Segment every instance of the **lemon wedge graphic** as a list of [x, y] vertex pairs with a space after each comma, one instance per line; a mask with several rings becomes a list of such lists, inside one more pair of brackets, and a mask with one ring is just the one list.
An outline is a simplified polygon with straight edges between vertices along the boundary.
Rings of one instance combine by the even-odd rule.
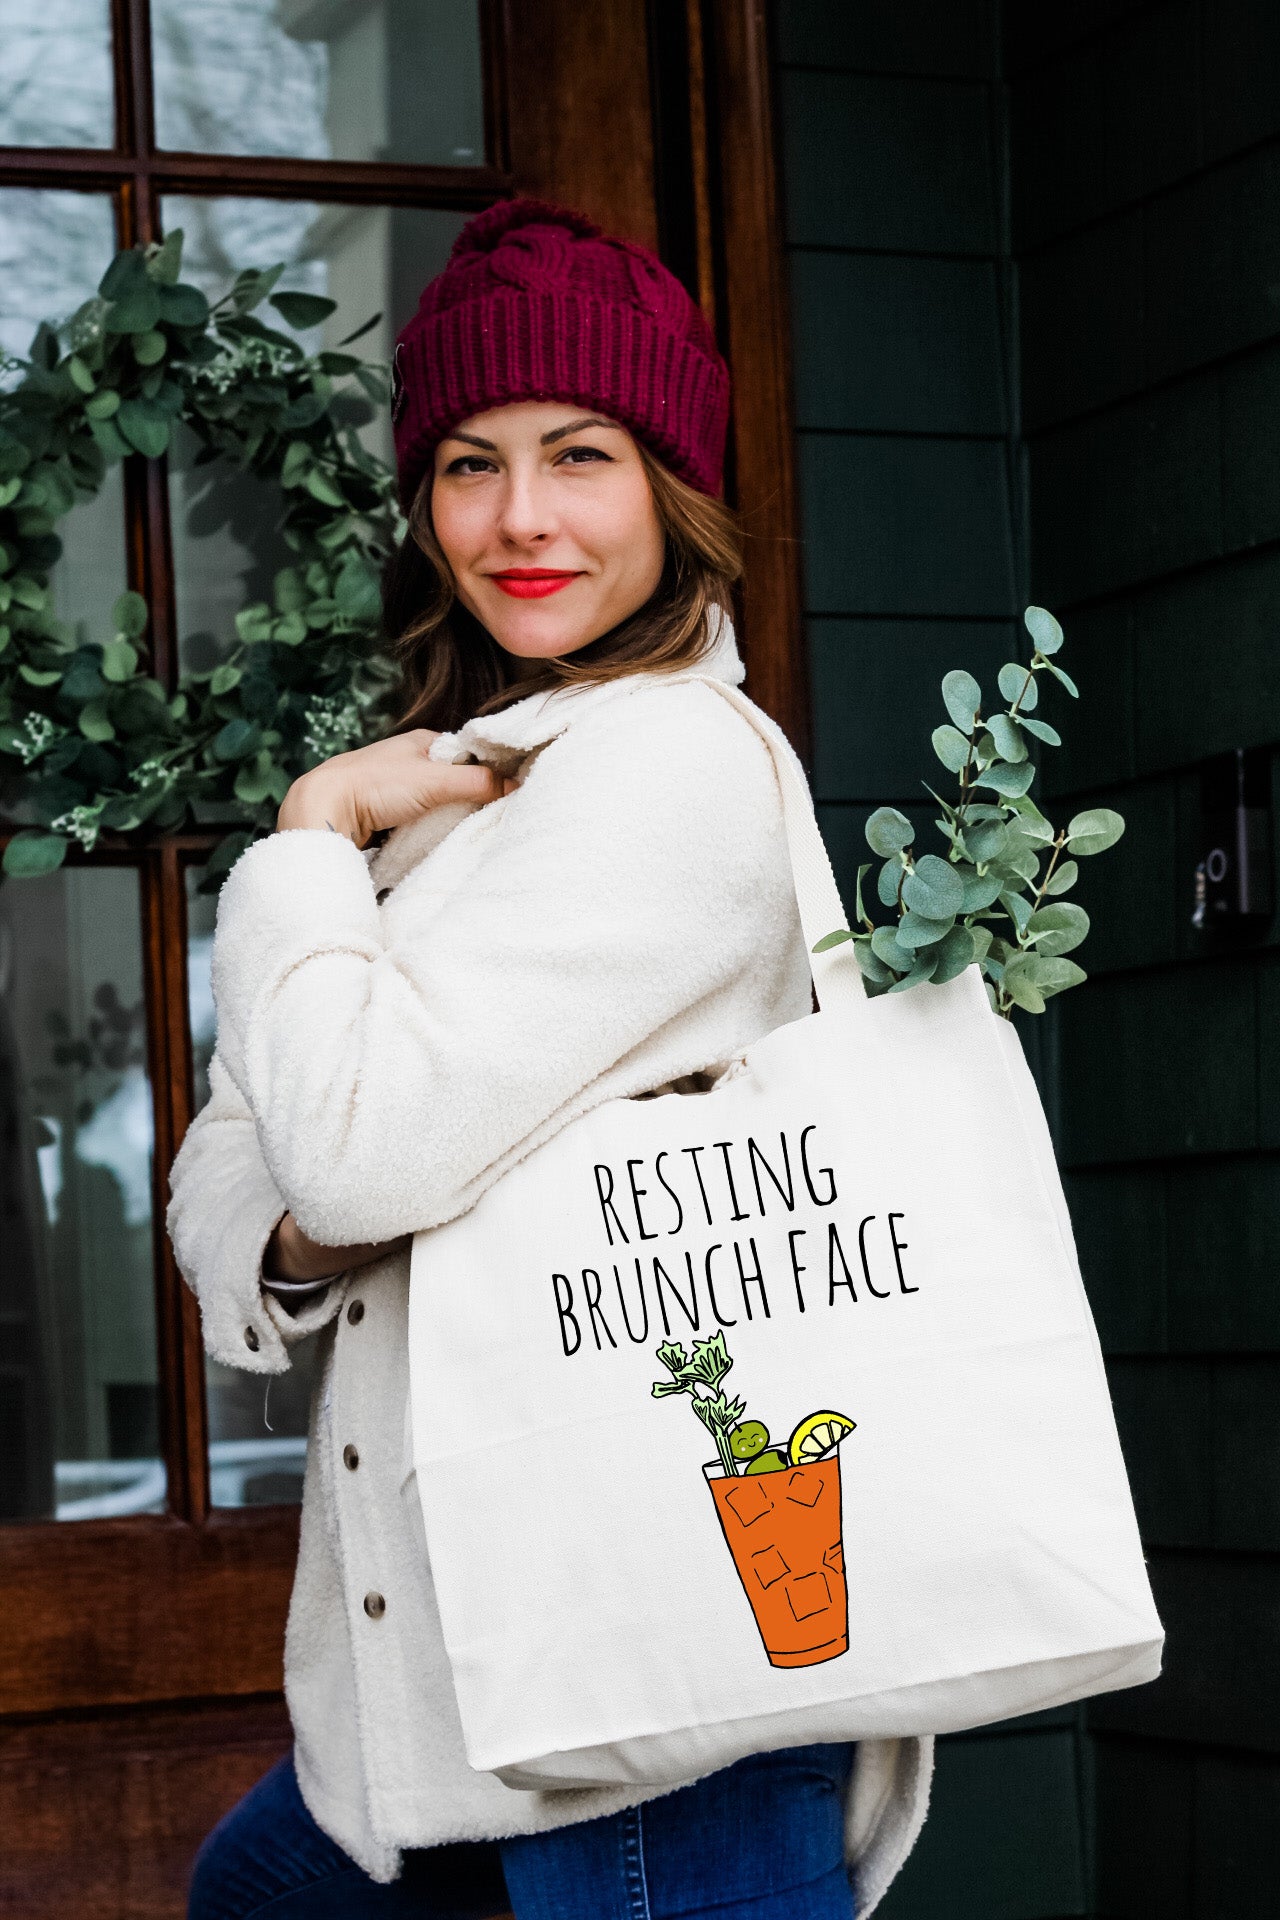
[[816, 1460], [842, 1441], [856, 1427], [856, 1422], [848, 1416], [828, 1409], [811, 1414], [801, 1422], [790, 1437], [789, 1456], [793, 1465], [800, 1465]]

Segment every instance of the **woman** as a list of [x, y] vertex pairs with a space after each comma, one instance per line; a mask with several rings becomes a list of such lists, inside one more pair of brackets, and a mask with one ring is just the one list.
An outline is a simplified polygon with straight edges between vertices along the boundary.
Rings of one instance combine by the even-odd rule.
[[240, 856], [221, 893], [213, 965], [219, 1029], [210, 1096], [174, 1163], [168, 1224], [215, 1357], [266, 1375], [285, 1370], [296, 1341], [324, 1329], [285, 1657], [295, 1749], [211, 1835], [196, 1866], [190, 1912], [197, 1920], [490, 1913], [505, 1904], [498, 1855], [517, 1920], [715, 1913], [725, 1920], [836, 1920], [870, 1912], [916, 1836], [927, 1796], [928, 1742], [871, 1742], [759, 1755], [697, 1782], [650, 1788], [517, 1792], [467, 1766], [427, 1558], [408, 1435], [407, 1310], [410, 1236], [461, 1213], [514, 1162], [575, 1116], [610, 1098], [704, 1089], [743, 1047], [812, 1006], [774, 772], [764, 742], [697, 675], [744, 678], [725, 604], [739, 563], [732, 519], [716, 498], [727, 417], [727, 373], [698, 309], [654, 257], [565, 211], [528, 201], [498, 206], [471, 222], [398, 343], [393, 419], [410, 535], [387, 575], [387, 626], [402, 655], [410, 701], [394, 735], [323, 763], [289, 788], [274, 833]]

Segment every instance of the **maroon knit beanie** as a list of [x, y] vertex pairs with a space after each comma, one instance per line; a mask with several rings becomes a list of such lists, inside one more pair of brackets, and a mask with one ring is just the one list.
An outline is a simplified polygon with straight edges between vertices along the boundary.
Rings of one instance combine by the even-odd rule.
[[417, 312], [398, 336], [394, 357], [392, 409], [401, 497], [407, 508], [445, 433], [469, 416], [520, 400], [558, 400], [591, 408], [618, 420], [691, 487], [712, 495], [719, 489], [728, 416], [729, 374], [700, 308], [652, 252], [634, 242], [609, 236], [579, 213], [531, 198], [493, 205], [462, 228], [445, 269], [424, 289]]

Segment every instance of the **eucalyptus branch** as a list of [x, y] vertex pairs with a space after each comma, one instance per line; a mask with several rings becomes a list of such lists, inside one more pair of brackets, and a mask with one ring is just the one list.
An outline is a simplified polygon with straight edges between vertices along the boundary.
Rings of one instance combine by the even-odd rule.
[[1125, 829], [1121, 816], [1106, 808], [1088, 809], [1057, 831], [1029, 795], [1037, 773], [1031, 749], [1061, 745], [1056, 729], [1035, 716], [1040, 675], [1076, 699], [1079, 690], [1055, 658], [1064, 643], [1061, 628], [1048, 610], [1030, 605], [1023, 619], [1035, 645], [1030, 662], [1006, 662], [997, 676], [1005, 705], [984, 718], [983, 692], [974, 677], [961, 669], [946, 674], [941, 688], [950, 721], [933, 732], [935, 755], [958, 780], [955, 805], [934, 794], [943, 813], [937, 824], [947, 843], [944, 855], [914, 853], [915, 828], [899, 810], [883, 806], [868, 819], [865, 837], [883, 863], [876, 885], [877, 897], [895, 918], [878, 925], [862, 905], [866, 866], [858, 870], [858, 932], [840, 927], [814, 944], [817, 952], [850, 940], [869, 994], [904, 991], [926, 982], [944, 984], [977, 963], [996, 1011], [1008, 1018], [1015, 1007], [1042, 1013], [1049, 998], [1085, 980], [1084, 970], [1067, 957], [1087, 936], [1090, 921], [1083, 908], [1062, 898], [1076, 882], [1076, 860], [1112, 847]]

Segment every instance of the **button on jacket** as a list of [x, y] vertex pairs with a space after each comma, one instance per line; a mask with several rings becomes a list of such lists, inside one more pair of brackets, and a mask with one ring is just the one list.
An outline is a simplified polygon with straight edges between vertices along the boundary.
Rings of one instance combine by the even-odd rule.
[[[671, 1088], [694, 1091], [760, 1036], [810, 1011], [811, 991], [771, 756], [754, 729], [693, 674], [704, 671], [737, 686], [745, 673], [728, 620], [699, 668], [529, 696], [433, 741], [433, 759], [486, 762], [519, 783], [502, 799], [437, 807], [367, 851], [329, 830], [287, 829], [251, 845], [232, 866], [219, 899], [212, 961], [218, 1032], [208, 1099], [174, 1161], [167, 1221], [179, 1266], [200, 1300], [207, 1349], [224, 1363], [266, 1375], [287, 1370], [293, 1344], [321, 1329], [322, 1353], [307, 1455], [299, 1558], [286, 1635], [285, 1676], [302, 1796], [316, 1820], [376, 1880], [395, 1878], [402, 1848], [547, 1830], [654, 1797], [654, 1788], [521, 1792], [468, 1767], [436, 1606], [410, 1451], [407, 1363], [408, 1249], [348, 1272], [292, 1315], [261, 1286], [261, 1256], [274, 1223], [288, 1208], [309, 1237], [333, 1245], [392, 1239], [457, 1217], [517, 1160], [597, 1103]], [[915, 1839], [927, 1805], [931, 1741], [860, 1742], [846, 1810], [847, 1853], [862, 1916], [878, 1901]]]

